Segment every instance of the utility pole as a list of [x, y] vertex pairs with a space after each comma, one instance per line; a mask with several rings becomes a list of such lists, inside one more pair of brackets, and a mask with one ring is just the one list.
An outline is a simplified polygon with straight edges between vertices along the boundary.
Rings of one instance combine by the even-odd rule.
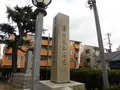
[[105, 58], [104, 54], [104, 50], [102, 38], [101, 29], [99, 19], [99, 17], [96, 4], [96, 0], [88, 0], [88, 4], [90, 9], [93, 9], [95, 20], [97, 33], [99, 46], [100, 52], [100, 57], [102, 70], [103, 84], [103, 86], [104, 90], [109, 90], [109, 86], [108, 77], [107, 71]]
[[108, 40], [109, 50], [108, 51], [109, 53], [112, 52], [111, 46], [112, 46], [111, 40], [110, 39], [111, 33], [107, 33], [106, 36], [107, 34]]

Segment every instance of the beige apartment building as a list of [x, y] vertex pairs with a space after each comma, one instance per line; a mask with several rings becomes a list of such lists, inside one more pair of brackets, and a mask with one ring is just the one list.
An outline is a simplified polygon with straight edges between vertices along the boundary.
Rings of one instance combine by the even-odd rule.
[[93, 68], [97, 67], [96, 66], [96, 59], [95, 61], [97, 55], [98, 57], [99, 54], [99, 48], [95, 46], [88, 45], [84, 45], [83, 47], [84, 49], [82, 53], [82, 58], [84, 62], [84, 67]]

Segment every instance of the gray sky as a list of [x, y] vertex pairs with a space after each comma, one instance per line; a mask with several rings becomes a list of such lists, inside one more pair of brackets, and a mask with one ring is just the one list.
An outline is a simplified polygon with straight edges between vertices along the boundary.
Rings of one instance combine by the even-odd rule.
[[[80, 41], [84, 43], [85, 44], [96, 46], [98, 46], [98, 44], [96, 32], [96, 27], [95, 27], [93, 11], [89, 9], [85, 3], [88, 1], [86, 0], [52, 0], [52, 2], [49, 7], [48, 5], [47, 13], [48, 13], [46, 17], [44, 19], [44, 28], [48, 29], [48, 32], [52, 34], [52, 29], [53, 19], [55, 15], [59, 12], [63, 13], [70, 16], [70, 39]], [[119, 36], [120, 30], [120, 10], [120, 4], [119, 6], [120, 0], [95, 0], [97, 1], [97, 5], [100, 19], [101, 27], [103, 38], [104, 39], [107, 37], [106, 34], [107, 33], [112, 33], [111, 40], [113, 44], [112, 49], [115, 50], [120, 44], [119, 42], [120, 38], [120, 34]], [[1, 10], [0, 17], [0, 23], [7, 22], [6, 13], [6, 5], [11, 6], [9, 7], [13, 7], [16, 5], [22, 6], [31, 4], [32, 6], [31, 0], [2, 0], [0, 4], [0, 12]], [[104, 46], [106, 48], [108, 48], [107, 41], [108, 40], [104, 40]]]

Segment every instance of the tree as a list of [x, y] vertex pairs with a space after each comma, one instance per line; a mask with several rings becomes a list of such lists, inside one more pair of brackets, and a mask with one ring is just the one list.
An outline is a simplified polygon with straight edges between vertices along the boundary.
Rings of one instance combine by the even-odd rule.
[[[17, 72], [17, 55], [18, 49], [22, 51], [25, 51], [23, 50], [22, 50], [21, 46], [24, 45], [29, 45], [29, 41], [26, 40], [22, 37], [26, 37], [26, 34], [31, 33], [29, 32], [34, 33], [35, 31], [35, 16], [31, 6], [28, 5], [28, 6], [21, 7], [15, 6], [13, 9], [9, 7], [7, 7], [7, 13], [6, 11], [9, 23], [11, 20], [13, 24], [14, 23], [17, 24], [13, 26], [13, 25], [6, 23], [0, 24], [0, 31], [2, 34], [0, 36], [0, 42], [6, 44], [9, 50], [10, 47], [11, 49], [12, 47], [12, 72], [15, 73]], [[19, 34], [17, 35], [16, 33], [18, 30]], [[12, 36], [14, 36], [14, 38], [9, 38]]]

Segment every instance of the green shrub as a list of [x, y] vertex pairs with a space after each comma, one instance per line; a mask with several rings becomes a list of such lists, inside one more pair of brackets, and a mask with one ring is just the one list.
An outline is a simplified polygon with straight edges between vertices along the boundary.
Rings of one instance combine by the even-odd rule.
[[40, 68], [40, 77], [41, 75], [40, 79], [43, 80], [50, 80], [50, 72], [51, 72], [50, 68]]
[[108, 74], [109, 76], [109, 83], [113, 85], [116, 84], [116, 85], [120, 84], [120, 70], [110, 70]]
[[111, 85], [110, 90], [120, 90], [120, 84], [116, 85]]
[[102, 77], [101, 70], [91, 69], [87, 68], [89, 69], [83, 68], [79, 69], [77, 69], [71, 70], [71, 80], [79, 82], [85, 83], [86, 89], [88, 90], [92, 90], [93, 89], [94, 90], [95, 88], [99, 88], [99, 90], [103, 90], [101, 89], [102, 87], [102, 83], [103, 85], [102, 81]]

